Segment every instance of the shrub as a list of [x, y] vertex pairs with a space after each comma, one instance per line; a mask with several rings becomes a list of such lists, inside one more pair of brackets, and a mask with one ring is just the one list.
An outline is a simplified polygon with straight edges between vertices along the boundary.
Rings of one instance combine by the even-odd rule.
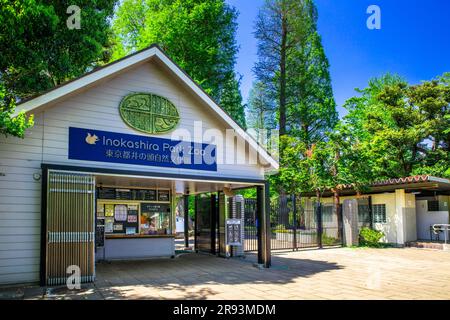
[[360, 245], [363, 246], [374, 247], [378, 248], [384, 246], [384, 244], [379, 241], [384, 237], [384, 233], [380, 231], [371, 229], [366, 227], [365, 227], [360, 230], [359, 236], [360, 240]]
[[339, 244], [339, 239], [329, 236], [324, 233], [322, 235], [322, 245], [328, 246], [335, 245]]

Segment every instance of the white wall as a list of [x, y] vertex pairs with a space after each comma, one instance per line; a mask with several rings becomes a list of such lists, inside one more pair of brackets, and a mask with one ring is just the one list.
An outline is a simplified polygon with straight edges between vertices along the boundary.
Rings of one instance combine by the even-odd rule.
[[409, 242], [417, 240], [417, 236], [416, 213], [416, 200], [415, 195], [410, 193], [405, 193], [405, 208], [403, 211], [403, 222], [404, 242]]
[[[430, 241], [430, 227], [434, 224], [445, 224], [449, 223], [449, 211], [428, 211], [427, 200], [418, 200], [416, 204], [417, 210], [417, 236], [419, 240], [425, 240]], [[446, 201], [447, 199], [441, 197], [442, 201]], [[442, 233], [441, 240], [444, 240], [443, 235]], [[435, 239], [434, 236], [433, 234], [433, 239]]]
[[[217, 172], [108, 163], [73, 160], [68, 160], [68, 130], [70, 126], [139, 135], [143, 134], [131, 129], [121, 120], [118, 109], [121, 98], [132, 92], [150, 92], [167, 98], [178, 107], [180, 118], [179, 128], [184, 128], [193, 133], [194, 121], [202, 120], [205, 129], [216, 128], [224, 133], [226, 128], [225, 122], [217, 118], [208, 107], [153, 62], [146, 62], [91, 88], [45, 108], [35, 115], [35, 126], [27, 132], [25, 139], [0, 137], [0, 284], [39, 281], [40, 229], [40, 209], [41, 181], [34, 180], [33, 175], [41, 173], [40, 164], [44, 163], [130, 170], [204, 175], [259, 179], [263, 178], [264, 171], [260, 165], [218, 165]], [[245, 146], [237, 148], [237, 154], [240, 159], [247, 156]], [[169, 138], [171, 133], [157, 136]]]
[[[204, 129], [218, 129], [225, 135], [226, 123], [218, 120], [211, 110], [183, 88], [170, 76], [153, 63], [144, 63], [107, 82], [68, 99], [45, 111], [38, 125], [45, 125], [43, 155], [43, 161], [47, 163], [66, 164], [95, 167], [106, 167], [120, 169], [206, 175], [248, 178], [263, 178], [263, 172], [259, 165], [229, 164], [218, 165], [217, 172], [132, 165], [111, 163], [91, 162], [67, 159], [68, 133], [68, 127], [77, 127], [140, 135], [145, 135], [127, 126], [120, 117], [118, 106], [123, 97], [132, 92], [151, 92], [169, 99], [178, 109], [180, 116], [180, 121], [177, 128], [187, 129], [191, 134], [194, 141], [200, 141], [194, 134], [194, 122], [202, 120]], [[245, 148], [240, 147], [237, 153], [242, 160], [246, 155]], [[170, 138], [172, 133], [156, 135], [163, 138]], [[231, 149], [226, 149], [223, 153], [230, 153]]]
[[96, 261], [103, 260], [111, 260], [142, 259], [160, 257], [170, 257], [175, 255], [175, 247], [174, 238], [136, 238], [132, 239], [105, 239], [105, 248], [98, 248], [96, 252]]
[[[415, 214], [415, 199], [413, 194], [405, 194], [403, 201], [401, 197], [396, 197], [396, 193], [392, 192], [386, 193], [372, 194], [372, 205], [381, 204], [386, 204], [386, 223], [374, 223], [374, 228], [383, 232], [386, 236], [381, 240], [387, 243], [404, 244], [404, 239], [411, 239], [405, 241], [410, 241], [415, 240], [416, 234], [415, 227], [416, 223]], [[345, 199], [356, 199], [356, 196], [340, 196], [340, 203], [342, 204]], [[323, 203], [329, 204], [333, 203], [333, 197], [322, 198]], [[402, 217], [397, 214], [397, 210], [402, 213]]]
[[[6, 283], [29, 282], [37, 281], [39, 276], [40, 234], [40, 224], [41, 182], [33, 179], [33, 174], [41, 174], [40, 166], [42, 158], [42, 126], [36, 126], [28, 131], [26, 139], [0, 137], [0, 284]], [[36, 121], [40, 120], [38, 115]]]
[[372, 195], [372, 205], [379, 204], [386, 204], [386, 223], [374, 223], [374, 228], [383, 232], [385, 236], [382, 240], [388, 243], [397, 243], [397, 229], [398, 221], [396, 213], [396, 202], [395, 193], [384, 193], [380, 194], [376, 194]]

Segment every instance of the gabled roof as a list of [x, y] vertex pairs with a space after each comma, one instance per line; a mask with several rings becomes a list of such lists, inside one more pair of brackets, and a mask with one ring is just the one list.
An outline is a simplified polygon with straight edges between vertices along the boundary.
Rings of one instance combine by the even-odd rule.
[[159, 46], [154, 44], [146, 48], [94, 70], [80, 77], [62, 84], [40, 95], [21, 102], [17, 106], [15, 116], [19, 112], [23, 111], [29, 113], [36, 110], [40, 107], [58, 100], [94, 84], [121, 71], [139, 63], [155, 58], [161, 62], [168, 68], [193, 92], [222, 119], [240, 136], [266, 161], [275, 169], [279, 168], [278, 162], [251, 136], [231, 118], [229, 114], [218, 105], [194, 80], [171, 59], [165, 53]]

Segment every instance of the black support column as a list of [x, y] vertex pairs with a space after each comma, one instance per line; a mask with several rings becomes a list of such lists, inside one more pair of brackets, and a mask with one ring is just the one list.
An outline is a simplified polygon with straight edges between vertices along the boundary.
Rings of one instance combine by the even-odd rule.
[[211, 218], [210, 222], [211, 230], [211, 245], [210, 243], [211, 249], [211, 254], [215, 255], [216, 253], [216, 230], [218, 211], [216, 198], [216, 194], [211, 194]]
[[317, 240], [319, 248], [322, 249], [323, 247], [322, 238], [323, 232], [322, 209], [322, 205], [320, 201], [320, 199], [318, 203], [317, 202], [316, 212], [317, 230]]
[[368, 208], [370, 223], [370, 229], [373, 229], [373, 219], [372, 202], [372, 196], [369, 195], [368, 198]]
[[195, 195], [194, 202], [194, 250], [197, 254], [198, 252], [198, 231], [199, 233], [198, 226], [198, 195]]
[[270, 188], [269, 183], [266, 182], [264, 186], [257, 186], [257, 215], [258, 247], [258, 264], [262, 264], [265, 268], [269, 268], [271, 264], [271, 259], [270, 242], [271, 238], [270, 223], [270, 201], [269, 192]]
[[183, 206], [184, 210], [184, 236], [185, 248], [189, 248], [189, 195], [185, 195], [183, 196], [184, 202]]
[[47, 244], [47, 203], [48, 181], [48, 168], [42, 168], [41, 179], [41, 229], [40, 252], [40, 286], [46, 286], [46, 266]]

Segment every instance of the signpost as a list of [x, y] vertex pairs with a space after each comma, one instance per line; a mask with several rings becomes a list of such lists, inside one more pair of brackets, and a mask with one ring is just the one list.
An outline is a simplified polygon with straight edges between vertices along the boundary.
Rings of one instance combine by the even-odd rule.
[[241, 229], [241, 219], [227, 219], [226, 222], [226, 245], [235, 246], [242, 246]]

